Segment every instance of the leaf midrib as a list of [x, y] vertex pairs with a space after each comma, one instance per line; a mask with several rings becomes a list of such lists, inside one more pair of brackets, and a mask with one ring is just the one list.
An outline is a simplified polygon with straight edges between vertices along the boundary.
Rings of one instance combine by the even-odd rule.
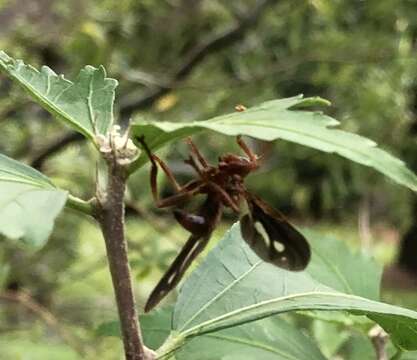
[[[330, 141], [326, 138], [316, 136], [311, 133], [307, 133], [302, 131], [296, 130], [293, 128], [288, 128], [281, 126], [273, 126], [265, 124], [261, 124], [239, 123], [237, 122], [232, 125], [240, 125], [261, 127], [268, 128], [274, 128], [278, 130], [285, 131], [307, 137], [310, 139], [315, 139], [327, 144], [331, 145], [337, 149], [343, 149], [357, 154], [363, 156], [367, 159], [371, 159], [374, 164], [380, 165], [378, 159], [370, 158], [365, 151], [371, 149], [378, 149], [377, 144], [370, 140], [359, 135], [352, 133], [339, 129], [330, 129], [325, 126], [319, 129], [330, 132], [335, 131], [339, 131], [347, 135], [351, 136], [367, 143], [362, 145], [369, 147], [363, 151], [361, 151], [356, 148], [350, 147], [345, 146], [337, 142]], [[205, 125], [189, 123], [186, 127], [196, 127], [206, 129], [217, 132], [221, 132], [220, 131]], [[172, 133], [173, 131], [166, 131], [160, 127], [158, 123], [153, 123], [153, 125], [157, 127], [165, 133]], [[399, 165], [404, 165], [404, 162], [396, 158], [392, 158], [389, 160], [393, 160]], [[230, 126], [233, 124], [219, 124], [215, 123], [214, 125], [221, 125]], [[249, 135], [260, 139], [262, 138], [252, 134]], [[181, 128], [174, 130], [175, 131], [183, 129]], [[312, 146], [305, 145], [304, 146], [310, 147]], [[413, 188], [417, 189], [414, 185]], [[292, 142], [294, 141], [286, 139]], [[335, 153], [335, 150], [331, 151]], [[386, 154], [390, 155], [389, 153]]]
[[[50, 107], [55, 113], [68, 121], [82, 132], [82, 133], [91, 137], [92, 135], [91, 131], [87, 129], [79, 123], [73, 119], [74, 118], [61, 109], [57, 107], [55, 102], [47, 97], [41, 92], [37, 90], [34, 86], [18, 73], [17, 69], [13, 66], [13, 72], [14, 72], [13, 76], [19, 79], [18, 81], [20, 82], [42, 102]], [[60, 94], [68, 90], [73, 84], [71, 81], [70, 84], [67, 88], [63, 89]]]
[[[388, 304], [377, 302], [361, 297], [349, 294], [344, 294], [336, 291], [334, 292], [310, 292], [294, 294], [286, 296], [271, 299], [254, 304], [241, 308], [237, 309], [226, 314], [221, 315], [212, 319], [207, 320], [186, 330], [182, 335], [185, 337], [189, 337], [196, 333], [202, 334], [199, 330], [214, 324], [218, 322], [226, 320], [234, 316], [263, 306], [272, 304], [278, 302], [300, 298], [305, 297], [313, 296], [336, 297], [336, 298], [340, 297], [341, 299], [346, 298], [363, 302], [367, 302], [372, 304], [376, 304], [388, 306], [393, 306]], [[378, 312], [376, 311], [362, 310], [365, 312], [369, 312], [378, 314]], [[395, 314], [393, 315], [407, 317], [407, 315], [401, 315]], [[212, 327], [209, 332], [216, 331]], [[344, 304], [341, 304], [340, 308], [343, 308]], [[387, 315], [389, 314], [383, 313], [379, 313], [380, 314]], [[406, 309], [401, 309], [404, 310], [413, 311]], [[361, 311], [359, 308], [357, 311]]]
[[321, 259], [331, 270], [334, 270], [334, 273], [339, 279], [344, 286], [346, 293], [352, 294], [354, 293], [352, 288], [350, 286], [346, 279], [343, 276], [340, 271], [338, 267], [334, 265], [329, 261], [328, 262], [327, 258], [320, 253], [316, 251], [314, 251], [315, 255]]
[[[1, 168], [1, 163], [0, 166], [0, 181], [15, 182], [26, 182], [32, 184], [38, 184], [38, 186], [53, 186], [53, 184], [46, 178], [41, 177], [43, 176], [32, 176], [28, 174], [21, 172], [8, 170], [3, 168]], [[12, 175], [16, 180], [10, 178], [4, 177], [2, 179], [2, 173]], [[28, 181], [23, 181], [23, 180], [27, 180]]]

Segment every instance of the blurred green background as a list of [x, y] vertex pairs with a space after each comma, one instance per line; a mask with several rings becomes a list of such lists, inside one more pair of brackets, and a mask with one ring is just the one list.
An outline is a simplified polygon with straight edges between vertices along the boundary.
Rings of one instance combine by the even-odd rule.
[[[334, 105], [325, 111], [342, 122], [342, 128], [371, 138], [417, 171], [417, 3], [413, 0], [242, 0], [238, 1], [202, 0], [106, 0], [102, 1], [0, 0], [0, 49], [35, 66], [46, 65], [72, 79], [84, 65], [105, 65], [109, 76], [119, 80], [116, 102], [116, 116], [122, 124], [143, 119], [179, 121], [204, 119], [233, 110], [235, 104], [254, 105], [266, 100], [297, 95], [320, 96], [330, 100]], [[0, 239], [0, 294], [21, 293], [25, 295], [17, 301], [0, 297], [0, 359], [118, 359], [120, 344], [117, 339], [96, 337], [93, 329], [103, 321], [116, 319], [116, 313], [102, 239], [95, 225], [72, 211], [65, 211], [60, 217], [48, 244], [41, 250], [34, 251], [7, 239]], [[290, 216], [298, 224], [326, 233], [332, 233], [352, 246], [371, 253], [386, 266], [383, 297], [391, 302], [417, 309], [417, 201], [415, 195], [370, 170], [334, 156], [280, 141], [273, 143], [251, 142], [251, 146], [266, 159], [264, 167], [248, 181], [250, 189]], [[59, 185], [86, 199], [94, 193], [96, 154], [92, 148], [30, 101], [24, 93], [0, 75], [0, 152], [32, 165], [48, 175]], [[142, 306], [151, 288], [188, 235], [173, 222], [169, 213], [156, 211], [149, 194], [148, 171], [147, 166], [131, 178], [127, 196], [128, 234], [138, 302]], [[211, 160], [226, 151], [237, 151], [234, 140], [205, 133], [194, 139]], [[192, 175], [181, 159], [186, 156], [187, 146], [178, 143], [161, 152], [179, 178], [185, 181]], [[218, 239], [235, 218], [227, 216], [214, 236]], [[162, 193], [166, 195], [170, 190], [161, 179]]]

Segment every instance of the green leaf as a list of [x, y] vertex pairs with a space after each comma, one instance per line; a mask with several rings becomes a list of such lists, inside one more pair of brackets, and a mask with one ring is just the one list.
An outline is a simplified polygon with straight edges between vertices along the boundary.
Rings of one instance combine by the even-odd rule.
[[[154, 149], [160, 148], [168, 143], [204, 130], [210, 130], [230, 136], [245, 135], [268, 141], [283, 139], [329, 153], [336, 153], [357, 163], [371, 167], [389, 177], [398, 183], [417, 191], [417, 176], [407, 168], [403, 162], [377, 147], [373, 141], [355, 134], [332, 128], [340, 123], [336, 120], [319, 112], [295, 110], [298, 107], [318, 103], [317, 98], [309, 98], [305, 99], [301, 96], [291, 98], [269, 101], [242, 112], [237, 112], [217, 117], [204, 121], [182, 122], [148, 122], [142, 121], [132, 126], [132, 131], [135, 137], [144, 135], [150, 147]], [[148, 160], [143, 156], [136, 161], [133, 171], [142, 165]]]
[[[156, 349], [160, 347], [168, 337], [171, 331], [171, 322], [173, 307], [165, 307], [167, 308], [158, 309], [148, 314], [143, 314], [139, 317], [145, 345], [152, 349]], [[99, 336], [112, 336], [121, 337], [119, 321], [109, 321], [111, 322], [106, 322], [99, 325], [95, 332]]]
[[19, 162], [0, 154], [0, 232], [8, 238], [17, 239], [21, 239], [30, 245], [39, 246], [45, 242], [52, 230], [55, 218], [60, 212], [64, 206], [67, 198], [67, 192], [57, 189], [46, 176], [32, 168]]
[[401, 360], [413, 360], [417, 359], [417, 351], [412, 351], [414, 352], [408, 352], [403, 354], [402, 353], [400, 357], [396, 358], [393, 357], [392, 360], [396, 359]]
[[382, 274], [382, 267], [375, 260], [364, 254], [352, 252], [345, 243], [335, 238], [327, 237], [311, 231], [302, 231], [306, 238], [308, 238], [312, 248], [312, 259], [306, 271], [313, 278], [323, 284], [343, 293], [361, 296], [373, 300], [379, 300], [380, 296], [380, 286]]
[[[163, 345], [158, 351], [159, 358], [164, 357], [164, 354], [174, 351], [176, 360], [197, 359], [201, 360], [222, 359], [235, 360], [260, 358], [266, 360], [286, 360], [290, 359], [299, 360], [321, 360], [325, 359], [313, 341], [291, 325], [283, 320], [276, 317], [265, 319], [198, 337], [188, 339], [183, 343], [178, 344], [175, 332], [169, 337], [171, 330], [172, 307], [167, 307], [141, 316], [140, 318], [145, 344], [152, 349], [156, 349]], [[97, 334], [103, 336], [120, 336], [119, 321], [102, 324], [97, 330]]]
[[0, 69], [23, 88], [46, 110], [73, 128], [92, 140], [99, 134], [103, 135], [107, 134], [113, 122], [113, 105], [117, 81], [106, 77], [105, 67], [96, 68], [89, 66], [82, 69], [74, 82], [65, 79], [63, 75], [58, 75], [48, 67], [43, 66], [40, 71], [29, 65], [24, 64], [22, 60], [16, 60], [10, 57], [0, 50]]
[[173, 329], [185, 338], [214, 332], [284, 312], [306, 310], [345, 311], [355, 315], [364, 315], [380, 324], [391, 336], [396, 345], [404, 349], [417, 350], [417, 312], [349, 294], [342, 293], [322, 284], [311, 276], [308, 272], [290, 272], [261, 261], [246, 244], [241, 237], [239, 225], [235, 225], [213, 251], [208, 254], [201, 265], [189, 277], [182, 288], [175, 308], [173, 320]]
[[204, 335], [189, 339], [185, 343], [175, 354], [175, 359], [180, 360], [197, 359], [201, 360], [224, 359], [230, 360], [251, 359], [276, 360], [326, 360], [314, 342], [300, 331], [285, 321], [277, 317], [269, 318]]
[[355, 334], [345, 343], [341, 352], [342, 358], [353, 360], [359, 359], [364, 360], [372, 360], [376, 359], [375, 349], [374, 349], [369, 337], [359, 334]]
[[[379, 300], [380, 296], [380, 287], [382, 272], [382, 267], [375, 260], [364, 254], [352, 252], [345, 243], [337, 239], [331, 237], [327, 237], [311, 231], [303, 231], [306, 238], [308, 238], [312, 248], [312, 259], [306, 271], [316, 280], [325, 285], [335, 290], [348, 294], [356, 295], [375, 300]], [[307, 311], [302, 314], [322, 320], [341, 323], [346, 326], [361, 325], [365, 328], [369, 325], [370, 321], [364, 317], [353, 316], [344, 312]], [[351, 268], [355, 269], [354, 273]]]

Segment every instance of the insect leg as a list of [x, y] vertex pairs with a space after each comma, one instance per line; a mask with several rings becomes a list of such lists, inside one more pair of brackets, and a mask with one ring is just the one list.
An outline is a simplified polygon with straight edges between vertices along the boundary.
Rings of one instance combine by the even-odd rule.
[[[152, 153], [148, 146], [144, 140], [144, 136], [137, 139], [142, 145], [151, 162], [151, 170], [150, 179], [152, 194], [155, 202], [158, 207], [166, 207], [174, 205], [190, 197], [195, 193], [194, 188], [196, 184], [192, 183], [188, 184], [183, 187], [179, 185], [170, 169], [159, 157]], [[160, 199], [158, 193], [157, 184], [158, 164], [164, 172], [173, 187], [178, 194], [172, 196], [165, 199]], [[194, 190], [191, 193], [190, 190]]]
[[195, 191], [185, 191], [187, 192], [183, 192], [172, 195], [165, 198], [161, 199], [158, 198], [155, 202], [155, 204], [158, 208], [162, 208], [174, 206], [179, 204], [191, 198], [195, 193]]
[[189, 137], [187, 137], [186, 141], [191, 148], [192, 153], [196, 156], [198, 160], [204, 168], [206, 168], [210, 166], [206, 159], [204, 157], [193, 142], [191, 138]]
[[233, 209], [236, 213], [239, 213], [240, 211], [238, 204], [229, 196], [225, 190], [224, 190], [218, 185], [216, 183], [210, 182], [209, 184], [221, 197], [229, 207]]
[[257, 164], [258, 157], [257, 156], [248, 146], [243, 140], [240, 135], [238, 136], [237, 137], [237, 143], [253, 163]]
[[181, 191], [182, 188], [177, 181], [174, 176], [172, 172], [169, 168], [165, 163], [165, 162], [155, 155], [153, 155], [154, 160], [158, 163], [164, 172], [170, 182], [174, 188], [177, 192]]
[[155, 202], [156, 204], [159, 200], [159, 198], [157, 188], [157, 178], [158, 168], [154, 156], [150, 150], [144, 139], [144, 136], [138, 138], [138, 140], [141, 144], [149, 159], [151, 163], [150, 183], [151, 187], [152, 194]]
[[199, 174], [201, 178], [204, 178], [203, 171], [199, 166], [196, 161], [194, 157], [191, 154], [190, 157], [186, 160], [184, 162], [189, 165]]

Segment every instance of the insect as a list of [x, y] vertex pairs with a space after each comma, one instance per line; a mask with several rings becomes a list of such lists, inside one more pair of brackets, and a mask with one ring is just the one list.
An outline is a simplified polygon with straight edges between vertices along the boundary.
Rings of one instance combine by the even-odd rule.
[[[197, 174], [197, 178], [181, 186], [177, 181], [168, 166], [157, 156], [151, 152], [145, 141], [144, 137], [137, 138], [151, 161], [150, 183], [153, 196], [156, 206], [160, 208], [174, 207], [173, 214], [178, 223], [192, 234], [189, 238], [167, 271], [153, 290], [145, 306], [146, 312], [153, 308], [177, 285], [192, 262], [201, 252], [207, 244], [213, 231], [220, 220], [224, 208], [229, 208], [236, 213], [240, 213], [240, 204], [243, 199], [247, 202], [249, 211], [240, 220], [242, 237], [260, 258], [279, 267], [294, 271], [302, 271], [310, 261], [310, 247], [304, 236], [289, 223], [281, 213], [247, 190], [244, 184], [244, 178], [259, 167], [259, 158], [247, 145], [239, 135], [236, 141], [246, 156], [240, 156], [233, 154], [227, 154], [220, 156], [217, 166], [210, 165], [189, 137], [187, 141], [191, 149], [189, 157], [184, 162], [192, 167]], [[158, 197], [157, 182], [158, 165], [162, 170], [175, 190], [174, 195], [162, 199]], [[206, 195], [205, 201], [194, 215], [178, 208], [179, 204], [199, 194]]]

